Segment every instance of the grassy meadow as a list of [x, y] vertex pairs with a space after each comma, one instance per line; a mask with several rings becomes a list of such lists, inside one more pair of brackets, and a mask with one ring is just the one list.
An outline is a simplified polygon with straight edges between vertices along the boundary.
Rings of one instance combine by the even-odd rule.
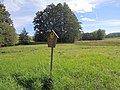
[[57, 44], [56, 48], [54, 50], [53, 74], [52, 80], [53, 81], [49, 82], [49, 76], [51, 49], [47, 47], [47, 44], [33, 45], [22, 46], [4, 47], [0, 48], [0, 90], [46, 90], [50, 89], [47, 85], [50, 84], [52, 89], [55, 90], [120, 90], [120, 40], [105, 40], [101, 41], [81, 41], [77, 42], [74, 44]]

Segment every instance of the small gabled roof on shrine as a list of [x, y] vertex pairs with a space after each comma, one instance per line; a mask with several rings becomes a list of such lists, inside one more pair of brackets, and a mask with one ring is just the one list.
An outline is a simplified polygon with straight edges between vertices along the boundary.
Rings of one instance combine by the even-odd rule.
[[52, 30], [50, 31], [53, 32], [58, 39], [60, 37], [54, 32], [56, 31]]

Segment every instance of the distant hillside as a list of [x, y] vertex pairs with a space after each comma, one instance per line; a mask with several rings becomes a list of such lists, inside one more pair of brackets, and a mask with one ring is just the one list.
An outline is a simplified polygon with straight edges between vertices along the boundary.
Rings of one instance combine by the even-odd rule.
[[116, 33], [111, 33], [107, 35], [106, 34], [106, 38], [115, 37], [120, 37], [120, 32]]

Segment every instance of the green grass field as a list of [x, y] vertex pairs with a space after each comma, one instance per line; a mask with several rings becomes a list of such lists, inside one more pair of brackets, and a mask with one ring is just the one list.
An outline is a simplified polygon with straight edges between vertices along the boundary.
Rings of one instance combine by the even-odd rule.
[[[118, 40], [105, 40], [103, 41], [81, 41], [77, 42], [74, 44], [57, 44], [56, 48], [54, 50], [53, 74], [52, 81], [53, 79], [53, 84], [51, 81], [47, 84], [52, 83], [53, 89], [54, 90], [120, 90], [120, 41]], [[6, 47], [0, 48], [0, 90], [43, 90], [48, 90], [42, 87], [45, 87], [45, 82], [49, 79], [50, 59], [50, 48], [48, 48], [46, 44], [42, 44], [40, 45], [16, 46], [10, 47]]]

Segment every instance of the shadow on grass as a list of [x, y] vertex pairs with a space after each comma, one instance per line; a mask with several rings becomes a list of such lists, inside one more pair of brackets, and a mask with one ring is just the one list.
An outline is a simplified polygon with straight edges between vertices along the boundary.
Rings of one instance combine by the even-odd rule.
[[52, 78], [46, 77], [46, 76], [42, 79], [41, 84], [42, 82], [42, 88], [40, 89], [45, 90], [52, 90], [53, 88], [53, 82]]
[[12, 75], [12, 76], [19, 86], [24, 88], [26, 90], [52, 90], [53, 88], [53, 81], [50, 77], [49, 79], [49, 76], [44, 74], [44, 75], [41, 76], [43, 77], [25, 77], [23, 74], [19, 73], [15, 73], [13, 74]]

